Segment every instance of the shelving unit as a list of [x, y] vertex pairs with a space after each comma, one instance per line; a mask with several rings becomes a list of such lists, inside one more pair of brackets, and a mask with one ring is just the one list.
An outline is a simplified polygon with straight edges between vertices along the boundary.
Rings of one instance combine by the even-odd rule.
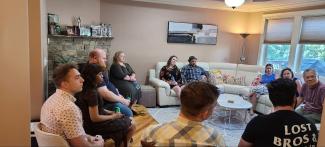
[[86, 38], [91, 39], [114, 39], [114, 37], [103, 37], [89, 36], [79, 36], [65, 35], [52, 35], [48, 34], [48, 36], [49, 38], [54, 37], [58, 37], [73, 38], [85, 38], [88, 39]]

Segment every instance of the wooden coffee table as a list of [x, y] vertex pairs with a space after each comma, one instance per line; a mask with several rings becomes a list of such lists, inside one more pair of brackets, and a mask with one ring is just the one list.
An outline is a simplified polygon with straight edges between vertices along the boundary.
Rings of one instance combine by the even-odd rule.
[[[217, 100], [218, 104], [226, 110], [225, 113], [229, 112], [228, 121], [228, 125], [227, 125], [227, 121], [225, 121], [225, 126], [229, 126], [228, 127], [228, 129], [232, 129], [230, 128], [232, 112], [234, 110], [243, 110], [247, 111], [247, 109], [252, 108], [252, 104], [249, 102], [245, 100], [241, 96], [232, 94], [221, 94]], [[245, 116], [244, 121], [246, 123], [247, 112], [245, 112]], [[227, 117], [227, 114], [226, 115]]]

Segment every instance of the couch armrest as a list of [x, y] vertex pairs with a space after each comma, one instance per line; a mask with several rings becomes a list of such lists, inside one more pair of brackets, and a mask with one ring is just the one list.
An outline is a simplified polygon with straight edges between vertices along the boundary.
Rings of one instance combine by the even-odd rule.
[[149, 77], [149, 81], [150, 85], [154, 86], [152, 87], [160, 88], [164, 88], [166, 93], [166, 95], [170, 95], [171, 91], [170, 86], [168, 83], [157, 78], [151, 77]]
[[149, 69], [149, 79], [152, 78], [156, 78], [155, 75], [155, 69]]

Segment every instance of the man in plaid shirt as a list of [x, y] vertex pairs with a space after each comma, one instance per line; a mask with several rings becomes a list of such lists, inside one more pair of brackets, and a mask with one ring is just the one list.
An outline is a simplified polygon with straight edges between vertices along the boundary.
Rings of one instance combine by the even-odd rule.
[[202, 67], [196, 65], [197, 59], [195, 56], [190, 56], [188, 60], [189, 64], [184, 66], [181, 70], [182, 80], [183, 78], [183, 83], [188, 83], [194, 81], [207, 81], [207, 73], [209, 72], [205, 71]]
[[180, 112], [178, 118], [174, 121], [167, 123], [160, 124], [151, 126], [146, 129], [142, 135], [141, 142], [142, 146], [146, 147], [153, 146], [207, 146], [224, 147], [225, 145], [223, 135], [211, 128], [204, 126], [202, 122], [210, 117], [216, 105], [219, 94], [218, 88], [213, 85], [203, 82], [191, 82], [182, 90], [180, 100], [181, 98], [181, 107]]

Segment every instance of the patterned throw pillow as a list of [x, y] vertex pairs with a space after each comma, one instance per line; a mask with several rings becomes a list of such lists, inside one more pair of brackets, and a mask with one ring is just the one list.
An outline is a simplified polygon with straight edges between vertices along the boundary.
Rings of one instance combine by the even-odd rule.
[[209, 74], [208, 81], [209, 83], [215, 85], [223, 84], [223, 77], [220, 70], [211, 70], [210, 72], [209, 70]]
[[243, 76], [236, 77], [229, 75], [223, 75], [223, 82], [227, 84], [238, 85], [245, 85], [245, 78], [247, 77]]

